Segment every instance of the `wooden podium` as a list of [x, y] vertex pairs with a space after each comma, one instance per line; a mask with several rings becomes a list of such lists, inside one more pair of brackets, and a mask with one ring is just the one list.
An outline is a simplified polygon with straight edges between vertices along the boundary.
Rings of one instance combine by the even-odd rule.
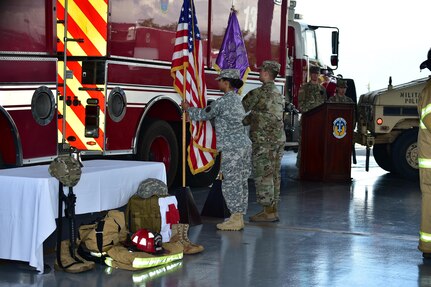
[[302, 117], [300, 173], [300, 180], [306, 180], [329, 181], [351, 181], [351, 164], [352, 142], [354, 123], [354, 117], [355, 105], [348, 103], [326, 103], [303, 114]]

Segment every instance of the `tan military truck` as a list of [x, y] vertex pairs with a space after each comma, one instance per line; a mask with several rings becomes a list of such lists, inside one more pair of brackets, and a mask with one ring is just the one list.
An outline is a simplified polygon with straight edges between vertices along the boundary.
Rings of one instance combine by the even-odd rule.
[[373, 150], [374, 159], [381, 168], [387, 171], [395, 173], [402, 177], [410, 179], [418, 179], [417, 148], [417, 139], [419, 120], [417, 109], [417, 104], [420, 93], [424, 87], [428, 78], [424, 78], [412, 81], [401, 85], [393, 86], [390, 77], [388, 87], [380, 90], [374, 91], [361, 95], [358, 104], [358, 121], [355, 133], [355, 142], [362, 145], [366, 146], [367, 152], [367, 164], [366, 169], [368, 170], [369, 157], [371, 146]]

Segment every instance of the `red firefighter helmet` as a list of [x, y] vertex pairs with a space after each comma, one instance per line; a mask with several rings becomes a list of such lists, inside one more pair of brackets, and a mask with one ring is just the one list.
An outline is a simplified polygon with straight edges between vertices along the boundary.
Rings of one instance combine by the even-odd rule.
[[136, 247], [139, 250], [149, 253], [157, 253], [161, 251], [162, 251], [162, 236], [158, 233], [153, 232], [149, 231], [146, 229], [139, 229], [138, 231], [133, 234], [131, 238], [132, 242]]

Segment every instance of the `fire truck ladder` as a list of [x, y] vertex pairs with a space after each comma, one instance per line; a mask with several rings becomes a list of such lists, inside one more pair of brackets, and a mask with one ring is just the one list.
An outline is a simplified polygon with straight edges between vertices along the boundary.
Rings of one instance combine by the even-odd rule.
[[66, 95], [67, 91], [67, 79], [73, 79], [73, 71], [67, 69], [67, 42], [76, 42], [83, 43], [85, 39], [79, 38], [76, 39], [67, 37], [68, 25], [68, 0], [65, 0], [64, 7], [64, 20], [59, 20], [58, 23], [62, 23], [64, 25], [63, 36], [64, 45], [63, 58], [63, 64], [64, 62], [63, 71], [63, 104], [62, 117], [63, 115], [62, 122], [62, 140], [60, 150], [60, 152], [67, 151], [69, 150], [69, 146], [66, 142], [65, 136], [66, 134], [66, 107], [65, 100], [67, 99]]

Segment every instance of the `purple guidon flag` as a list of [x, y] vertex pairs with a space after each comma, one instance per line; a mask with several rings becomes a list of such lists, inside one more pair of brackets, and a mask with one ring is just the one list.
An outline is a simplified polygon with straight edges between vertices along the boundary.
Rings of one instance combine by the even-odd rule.
[[250, 71], [248, 59], [243, 37], [235, 11], [232, 7], [229, 17], [228, 24], [222, 43], [221, 47], [214, 66], [216, 70], [229, 69], [238, 69], [244, 82], [247, 77], [249, 71]]

